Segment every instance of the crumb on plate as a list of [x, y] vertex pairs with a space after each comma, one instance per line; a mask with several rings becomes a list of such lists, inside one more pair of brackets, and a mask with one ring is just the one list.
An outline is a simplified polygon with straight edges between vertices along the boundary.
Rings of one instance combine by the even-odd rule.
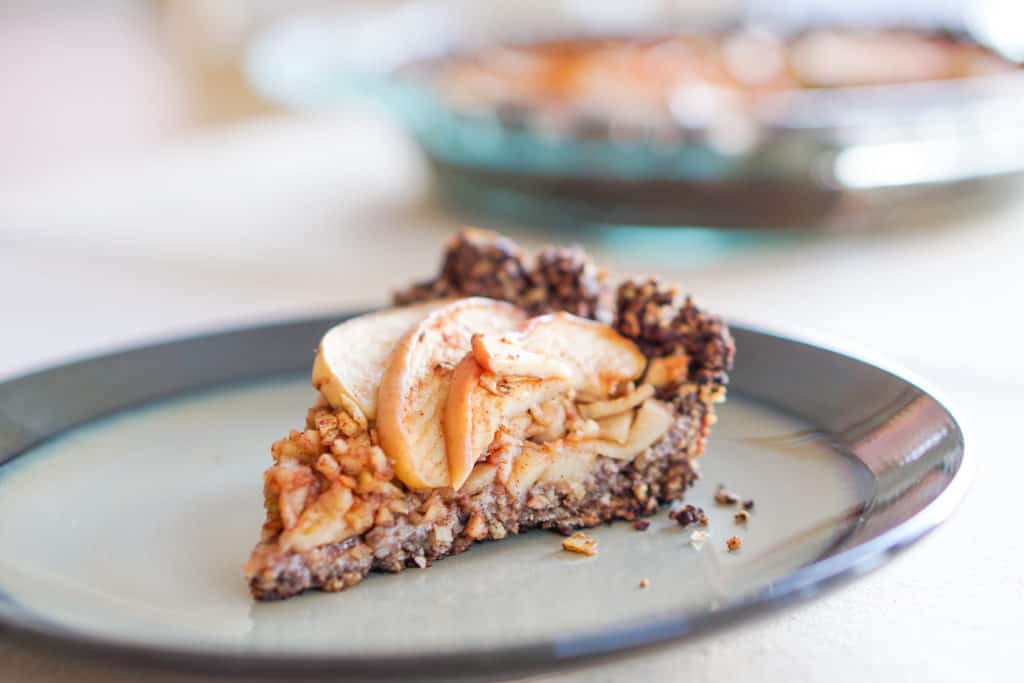
[[745, 524], [750, 518], [750, 514], [745, 510], [739, 510], [734, 515], [734, 521], [738, 524]]
[[581, 532], [576, 532], [562, 541], [562, 546], [564, 550], [589, 556], [593, 556], [597, 554], [597, 541], [588, 535]]
[[644, 589], [648, 588], [650, 584], [649, 580], [646, 578], [644, 578], [640, 580], [639, 584], [639, 588]]
[[739, 549], [742, 544], [742, 539], [738, 536], [733, 536], [726, 540], [726, 545], [729, 552], [733, 552]]
[[685, 527], [690, 525], [696, 523], [705, 528], [708, 524], [708, 520], [706, 515], [702, 509], [690, 504], [688, 504], [683, 507], [669, 513], [669, 518], [675, 521], [680, 526]]
[[732, 505], [739, 502], [740, 498], [737, 494], [727, 489], [724, 484], [719, 484], [715, 491], [714, 498], [715, 502], [721, 505]]
[[754, 505], [754, 499], [747, 499], [742, 502], [741, 505], [743, 509], [748, 511], [753, 509]]
[[637, 519], [632, 522], [632, 527], [638, 531], [644, 531], [648, 529], [650, 525], [650, 521], [647, 519]]

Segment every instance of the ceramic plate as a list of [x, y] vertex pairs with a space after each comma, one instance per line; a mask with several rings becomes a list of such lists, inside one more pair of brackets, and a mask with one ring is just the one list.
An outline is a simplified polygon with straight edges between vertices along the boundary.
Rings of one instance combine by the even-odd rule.
[[[314, 395], [307, 381], [312, 349], [333, 318], [263, 327], [158, 345], [55, 368], [0, 384], [0, 624], [12, 633], [57, 646], [177, 667], [274, 674], [325, 674], [380, 678], [398, 675], [445, 678], [529, 673], [680, 640], [772, 610], [871, 569], [942, 521], [962, 496], [967, 478], [963, 434], [948, 410], [916, 383], [845, 354], [735, 326], [738, 353], [729, 397], [702, 462], [703, 477], [687, 498], [709, 512], [711, 537], [700, 550], [662, 511], [644, 533], [622, 522], [594, 530], [601, 552], [591, 559], [562, 552], [558, 535], [540, 531], [488, 544], [424, 570], [373, 576], [354, 590], [338, 594], [310, 593], [285, 602], [256, 604], [250, 599], [241, 569], [262, 523], [261, 479], [270, 443], [300, 423]], [[751, 520], [739, 527], [731, 509], [714, 505], [711, 493], [719, 482], [756, 501]], [[736, 533], [744, 542], [739, 552], [727, 552], [725, 540]]]

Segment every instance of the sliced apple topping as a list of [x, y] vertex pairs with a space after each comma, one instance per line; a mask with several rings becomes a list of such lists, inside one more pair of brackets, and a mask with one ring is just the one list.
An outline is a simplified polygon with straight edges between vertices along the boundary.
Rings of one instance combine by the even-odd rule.
[[442, 306], [445, 302], [432, 302], [369, 314], [350, 319], [330, 329], [321, 340], [312, 373], [312, 384], [336, 410], [345, 410], [363, 427], [376, 416], [377, 393], [386, 365], [397, 342], [404, 333], [434, 310]]
[[475, 464], [495, 438], [499, 428], [520, 416], [526, 415], [530, 408], [547, 402], [560, 395], [569, 394], [571, 387], [568, 380], [560, 378], [540, 378], [526, 375], [494, 376], [489, 377], [479, 365], [472, 354], [468, 354], [454, 370], [445, 407], [443, 426], [451, 486], [457, 490], [462, 486]]
[[670, 356], [655, 358], [650, 361], [645, 377], [645, 382], [659, 388], [679, 384], [686, 381], [688, 377], [690, 359], [685, 353]]
[[568, 446], [563, 446], [558, 455], [541, 474], [540, 480], [546, 482], [565, 482], [569, 483], [582, 482], [593, 473], [593, 468], [596, 457], [596, 453], [578, 450]]
[[527, 350], [510, 335], [503, 336], [476, 334], [472, 340], [473, 354], [477, 361], [490, 372], [499, 375], [523, 375], [541, 378], [554, 377], [569, 379], [575, 378], [577, 373], [572, 365], [545, 353], [537, 353]]
[[596, 453], [603, 456], [621, 460], [631, 460], [652, 445], [670, 429], [674, 421], [673, 413], [663, 402], [648, 398], [640, 407], [634, 420], [627, 441], [622, 444], [599, 438], [580, 441], [576, 445], [579, 449]]
[[654, 395], [654, 386], [646, 384], [625, 395], [617, 398], [579, 405], [580, 414], [589, 419], [598, 419], [624, 413], [631, 410]]
[[522, 450], [514, 460], [506, 483], [506, 487], [510, 493], [519, 498], [523, 498], [529, 490], [535, 485], [545, 472], [560, 456], [552, 446], [554, 444], [540, 445], [527, 441], [522, 444]]
[[567, 432], [567, 421], [571, 414], [576, 411], [569, 397], [564, 397], [533, 406], [528, 411], [529, 422], [524, 425], [523, 433], [525, 437], [542, 442], [554, 440], [562, 437]]
[[[451, 487], [459, 489], [486, 455], [498, 467], [497, 478], [519, 495], [539, 480], [552, 481], [586, 477], [599, 453], [626, 460], [638, 454], [669, 428], [652, 419], [651, 408], [644, 412], [644, 419], [635, 425], [633, 411], [654, 395], [654, 387], [646, 385], [610, 400], [608, 394], [624, 386], [632, 389], [634, 380], [643, 372], [646, 360], [633, 344], [606, 326], [566, 314], [555, 314], [530, 320], [517, 332], [472, 335], [472, 353], [462, 360], [453, 373], [443, 420]], [[585, 404], [572, 404], [577, 389], [595, 401]], [[660, 429], [653, 437], [647, 432]]]
[[[633, 389], [647, 362], [634, 344], [603, 324], [562, 313], [527, 320], [523, 310], [491, 299], [471, 298], [448, 303], [423, 305], [364, 317], [338, 326], [323, 338], [313, 379], [331, 405], [361, 415], [364, 426], [373, 427], [381, 448], [393, 465], [394, 475], [410, 488], [453, 488], [471, 493], [481, 491], [497, 480], [519, 497], [539, 482], [578, 481], [590, 474], [597, 455], [630, 460], [657, 440], [672, 424], [669, 410], [651, 398], [655, 388], [649, 384]], [[307, 518], [297, 520], [291, 538], [328, 533], [315, 519], [321, 514], [310, 508]], [[331, 529], [333, 535], [362, 527], [377, 509], [354, 508], [346, 513], [346, 529]], [[386, 361], [380, 348], [391, 349]], [[609, 398], [626, 387], [626, 394]], [[588, 402], [575, 402], [579, 394]]]
[[[508, 369], [515, 369], [517, 374], [531, 374], [529, 367], [551, 369], [556, 367], [550, 360], [557, 360], [564, 364], [576, 389], [582, 394], [597, 399], [607, 397], [619, 383], [635, 380], [643, 371], [647, 361], [634, 344], [611, 328], [600, 323], [565, 313], [557, 313], [531, 319], [518, 333], [504, 335], [498, 339], [482, 338], [473, 345], [474, 357], [484, 369], [499, 374]], [[542, 363], [535, 355], [548, 359]]]
[[376, 427], [381, 446], [393, 462], [396, 476], [410, 488], [446, 487], [450, 481], [442, 424], [442, 415], [451, 384], [453, 369], [469, 353], [473, 333], [501, 334], [523, 323], [526, 314], [512, 305], [484, 298], [469, 298], [453, 302], [431, 312], [409, 330], [397, 343], [382, 377], [378, 393]]
[[599, 428], [598, 437], [621, 444], [625, 444], [628, 439], [634, 416], [632, 409], [624, 412], [595, 420]]

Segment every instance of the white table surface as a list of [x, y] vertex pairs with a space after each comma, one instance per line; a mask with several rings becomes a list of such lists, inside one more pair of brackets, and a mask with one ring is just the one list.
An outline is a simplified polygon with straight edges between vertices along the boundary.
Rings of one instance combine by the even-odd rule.
[[[1024, 320], [1020, 270], [1024, 264], [1024, 205], [1023, 201], [993, 211], [964, 213], [931, 227], [825, 239], [796, 239], [724, 248], [709, 236], [602, 231], [552, 236], [582, 241], [615, 272], [648, 271], [679, 281], [707, 305], [740, 321], [865, 349], [909, 368], [949, 398], [967, 428], [968, 446], [979, 465], [974, 487], [950, 522], [883, 569], [815, 602], [693, 643], [583, 671], [547, 676], [537, 680], [837, 681], [1020, 681], [1019, 649], [1024, 640], [1024, 547], [1018, 522], [1024, 465], [1016, 429], [1024, 412], [1024, 355], [1018, 351]], [[382, 303], [390, 287], [433, 272], [439, 241], [460, 223], [431, 200], [423, 164], [404, 137], [364, 114], [314, 118], [273, 118], [185, 139], [119, 165], [75, 171], [53, 179], [0, 183], [0, 380], [42, 366], [132, 344], [229, 326]], [[0, 681], [212, 681], [221, 679], [171, 674], [85, 660], [46, 648], [15, 643], [0, 633]], [[545, 232], [498, 224], [532, 247], [547, 240]]]

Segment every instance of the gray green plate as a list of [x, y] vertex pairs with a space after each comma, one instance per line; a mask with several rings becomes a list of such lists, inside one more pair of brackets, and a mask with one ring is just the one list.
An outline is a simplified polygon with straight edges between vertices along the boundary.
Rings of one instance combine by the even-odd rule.
[[[268, 444], [299, 424], [313, 397], [306, 374], [316, 340], [335, 318], [248, 329], [143, 348], [48, 370], [0, 384], [0, 624], [13, 635], [91, 654], [140, 659], [160, 666], [273, 675], [304, 673], [379, 679], [401, 675], [449, 679], [530, 673], [679, 641], [771, 611], [870, 570], [941, 522], [961, 498], [967, 482], [963, 434], [948, 410], [918, 385], [874, 365], [836, 352], [736, 326], [738, 359], [730, 394], [702, 463], [703, 477], [687, 498], [709, 511], [711, 537], [700, 550], [662, 511], [644, 533], [623, 522], [595, 529], [601, 552], [593, 559], [564, 553], [557, 535], [539, 531], [483, 546], [425, 569], [371, 577], [356, 589], [339, 594], [312, 593], [281, 603], [255, 604], [248, 595], [242, 568], [262, 521], [261, 473], [269, 461]], [[756, 501], [750, 522], [737, 526], [732, 509], [712, 503], [713, 488], [721, 482]], [[724, 541], [735, 533], [744, 540], [739, 552], [728, 552]]]

